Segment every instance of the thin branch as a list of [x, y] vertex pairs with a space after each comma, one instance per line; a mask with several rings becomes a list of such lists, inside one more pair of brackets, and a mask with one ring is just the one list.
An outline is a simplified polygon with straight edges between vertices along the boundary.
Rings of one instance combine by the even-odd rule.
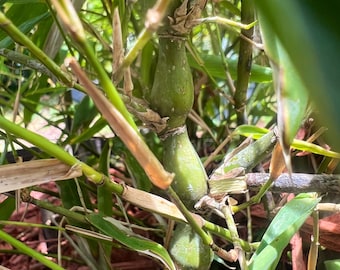
[[[279, 176], [274, 182], [270, 189], [273, 192], [281, 192], [298, 193], [305, 192], [336, 193], [340, 193], [340, 175], [309, 174], [299, 173], [293, 173], [290, 178], [288, 173], [284, 173]], [[250, 190], [258, 190], [269, 178], [269, 174], [265, 173], [250, 173], [246, 175], [245, 180]]]

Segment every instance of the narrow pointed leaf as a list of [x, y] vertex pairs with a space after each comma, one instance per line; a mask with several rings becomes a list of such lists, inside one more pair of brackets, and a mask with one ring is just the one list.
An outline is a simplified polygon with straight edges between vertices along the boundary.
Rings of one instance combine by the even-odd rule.
[[158, 243], [152, 241], [134, 233], [128, 228], [124, 226], [118, 221], [112, 218], [108, 217], [103, 217], [97, 214], [91, 214], [87, 217], [90, 223], [102, 232], [129, 248], [135, 251], [154, 258], [161, 261], [165, 265], [171, 270], [176, 268], [170, 257], [170, 256], [164, 247]]
[[275, 268], [279, 260], [284, 249], [288, 244], [291, 238], [299, 229], [306, 219], [312, 212], [321, 198], [316, 198], [313, 194], [301, 193], [283, 207], [275, 217], [266, 231], [256, 252], [253, 256], [249, 268], [251, 270], [259, 269], [264, 270], [270, 270]]
[[266, 52], [270, 59], [273, 70], [274, 87], [276, 91], [278, 112], [277, 121], [278, 123], [279, 137], [288, 170], [291, 171], [290, 156], [289, 154], [290, 146], [305, 116], [308, 100], [308, 93], [296, 69], [284, 47], [282, 45], [280, 40], [267, 17], [263, 16], [261, 12], [259, 12], [259, 20]]
[[[224, 65], [221, 57], [214, 55], [202, 54], [200, 55], [201, 61], [202, 59], [202, 65], [196, 61], [192, 55], [188, 54], [188, 61], [191, 67], [199, 70], [204, 71], [203, 64], [210, 76], [220, 79], [226, 79], [226, 73]], [[272, 72], [271, 68], [258, 65], [254, 64], [252, 66], [250, 80], [252, 82], [267, 82], [272, 81]], [[228, 60], [228, 65], [229, 71], [232, 77], [232, 78], [236, 79], [237, 75], [237, 59]]]

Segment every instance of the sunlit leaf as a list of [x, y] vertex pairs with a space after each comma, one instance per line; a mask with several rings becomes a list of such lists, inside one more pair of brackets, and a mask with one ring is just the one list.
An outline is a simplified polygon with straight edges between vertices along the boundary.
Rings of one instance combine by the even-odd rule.
[[312, 212], [317, 204], [320, 200], [320, 198], [315, 197], [315, 194], [310, 194], [304, 193], [298, 195], [281, 209], [272, 221], [265, 233], [261, 241], [260, 245], [251, 259], [251, 263], [249, 267], [250, 270], [271, 270], [275, 268], [279, 260], [284, 249], [288, 244], [291, 238], [298, 230], [307, 218]]
[[[291, 145], [292, 148], [302, 151], [304, 151], [325, 156], [339, 159], [340, 157], [340, 153], [329, 150], [326, 149], [320, 146], [306, 141], [295, 139], [293, 139], [293, 141]], [[269, 130], [268, 129], [256, 127], [256, 126], [243, 125], [234, 130], [235, 134], [237, 134], [242, 135], [247, 137], [251, 137], [255, 139], [259, 139], [261, 137], [265, 134], [269, 132]]]

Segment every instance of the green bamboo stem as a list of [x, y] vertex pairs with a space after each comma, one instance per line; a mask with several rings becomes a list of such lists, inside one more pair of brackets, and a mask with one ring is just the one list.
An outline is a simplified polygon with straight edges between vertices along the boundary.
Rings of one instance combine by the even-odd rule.
[[[232, 238], [231, 233], [229, 230], [215, 224], [211, 222], [205, 220], [204, 223], [203, 228], [208, 231], [229, 241], [232, 242]], [[249, 243], [241, 239], [239, 239], [239, 243], [243, 250], [247, 252], [254, 252], [257, 248], [259, 244], [260, 243]]]
[[54, 226], [37, 223], [33, 223], [17, 221], [5, 220], [0, 220], [0, 224], [3, 225], [8, 225], [24, 227], [37, 228], [48, 229], [52, 230], [56, 230], [65, 231], [65, 229], [61, 227]]
[[252, 205], [253, 204], [259, 203], [264, 195], [270, 188], [275, 179], [271, 179], [270, 177], [260, 189], [258, 193], [254, 196], [250, 198], [250, 200], [241, 204], [236, 206], [232, 206], [232, 211], [235, 213], [244, 209]]
[[[248, 40], [242, 39], [240, 41], [239, 56], [237, 72], [236, 90], [234, 98], [235, 102], [235, 108], [237, 117], [237, 121], [238, 125], [245, 124], [246, 122], [245, 113], [246, 101], [246, 97], [250, 75], [251, 70], [252, 56], [253, 51], [252, 49], [252, 45]], [[243, 0], [241, 7], [241, 20], [243, 24], [248, 24], [254, 22], [254, 6], [252, 0]], [[248, 29], [242, 29], [241, 34], [249, 39], [252, 39], [253, 32], [253, 28]]]
[[0, 231], [0, 239], [1, 239], [8, 243], [23, 253], [40, 262], [44, 265], [50, 269], [55, 270], [63, 270], [64, 268], [58, 265], [50, 260], [40, 253], [25, 245], [25, 244], [11, 236], [5, 232], [1, 230]]
[[62, 216], [73, 220], [82, 223], [87, 223], [87, 220], [86, 220], [84, 215], [78, 213], [70, 210], [63, 207], [54, 205], [46, 201], [30, 198], [30, 200], [29, 202], [39, 207], [40, 208], [48, 210], [54, 213], [56, 213]]
[[123, 61], [122, 65], [122, 69], [123, 69], [131, 65], [136, 58], [139, 53], [144, 47], [148, 41], [152, 38], [153, 33], [158, 29], [167, 11], [167, 9], [171, 1], [169, 0], [158, 0], [154, 6], [154, 7], [148, 10], [146, 18], [145, 27], [139, 35], [135, 44], [126, 55]]
[[320, 211], [316, 210], [312, 212], [313, 224], [313, 236], [311, 239], [311, 244], [308, 256], [308, 265], [307, 269], [310, 270], [315, 270], [317, 265], [319, 248], [320, 243], [319, 242], [319, 238], [320, 234], [319, 229], [319, 212]]
[[66, 85], [70, 86], [71, 78], [68, 74], [64, 73], [56, 63], [51, 59], [39, 48], [24, 34], [6, 17], [4, 13], [0, 12], [0, 28], [4, 31], [16, 42], [24, 46], [42, 63], [61, 81]]
[[86, 38], [85, 32], [83, 28], [80, 20], [70, 1], [64, 0], [58, 1], [54, 0], [53, 3], [56, 9], [58, 14], [61, 18], [74, 41], [79, 45], [87, 59], [95, 71], [99, 81], [103, 89], [111, 103], [113, 104], [128, 122], [133, 129], [138, 133], [139, 133], [138, 129], [132, 117], [125, 106], [118, 92], [93, 50]]
[[53, 79], [55, 78], [55, 74], [50, 71], [47, 67], [40, 62], [24, 54], [4, 48], [0, 48], [0, 55], [1, 55], [15, 62], [31, 68], [44, 74], [45, 74]]
[[248, 269], [246, 262], [246, 259], [244, 250], [242, 249], [240, 240], [235, 222], [229, 205], [227, 205], [223, 204], [220, 210], [224, 214], [226, 222], [231, 234], [232, 242], [237, 253], [240, 266], [242, 270], [244, 270]]
[[102, 184], [107, 185], [111, 188], [110, 190], [118, 194], [122, 194], [123, 188], [121, 185], [110, 182], [109, 178], [98, 172], [91, 167], [75, 158], [59, 146], [49, 141], [49, 140], [42, 136], [19, 126], [17, 124], [13, 123], [2, 116], [0, 116], [0, 127], [7, 131], [9, 133], [25, 140], [31, 143], [50, 155], [71, 166], [79, 166], [83, 172], [88, 178], [91, 181], [96, 184]]
[[198, 223], [197, 221], [189, 210], [187, 209], [171, 186], [166, 190], [168, 194], [182, 213], [186, 219], [187, 221], [193, 229], [202, 239], [203, 243], [210, 246], [213, 244], [213, 240], [211, 236], [206, 233]]
[[238, 22], [222, 17], [216, 16], [212, 16], [214, 17], [208, 17], [195, 20], [200, 23], [216, 23], [221, 25], [230, 26], [237, 28], [248, 30], [252, 28], [257, 22], [258, 21], [253, 21], [249, 23], [246, 24]]

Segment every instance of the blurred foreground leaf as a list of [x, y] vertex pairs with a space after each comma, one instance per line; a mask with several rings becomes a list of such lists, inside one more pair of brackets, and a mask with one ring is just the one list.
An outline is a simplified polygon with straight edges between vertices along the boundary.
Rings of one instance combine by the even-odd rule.
[[322, 123], [329, 127], [332, 135], [333, 143], [339, 147], [340, 143], [337, 137], [340, 132], [340, 117], [338, 113], [340, 94], [338, 87], [340, 84], [340, 77], [338, 73], [340, 69], [340, 61], [338, 45], [340, 41], [340, 33], [338, 29], [340, 22], [340, 18], [338, 14], [340, 7], [340, 2], [333, 0], [326, 5], [320, 1], [302, 1], [286, 0], [288, 1], [257, 0], [255, 3], [261, 18], [270, 23], [270, 27], [280, 41], [283, 47], [289, 56], [293, 66], [311, 95], [312, 100], [321, 116]]

